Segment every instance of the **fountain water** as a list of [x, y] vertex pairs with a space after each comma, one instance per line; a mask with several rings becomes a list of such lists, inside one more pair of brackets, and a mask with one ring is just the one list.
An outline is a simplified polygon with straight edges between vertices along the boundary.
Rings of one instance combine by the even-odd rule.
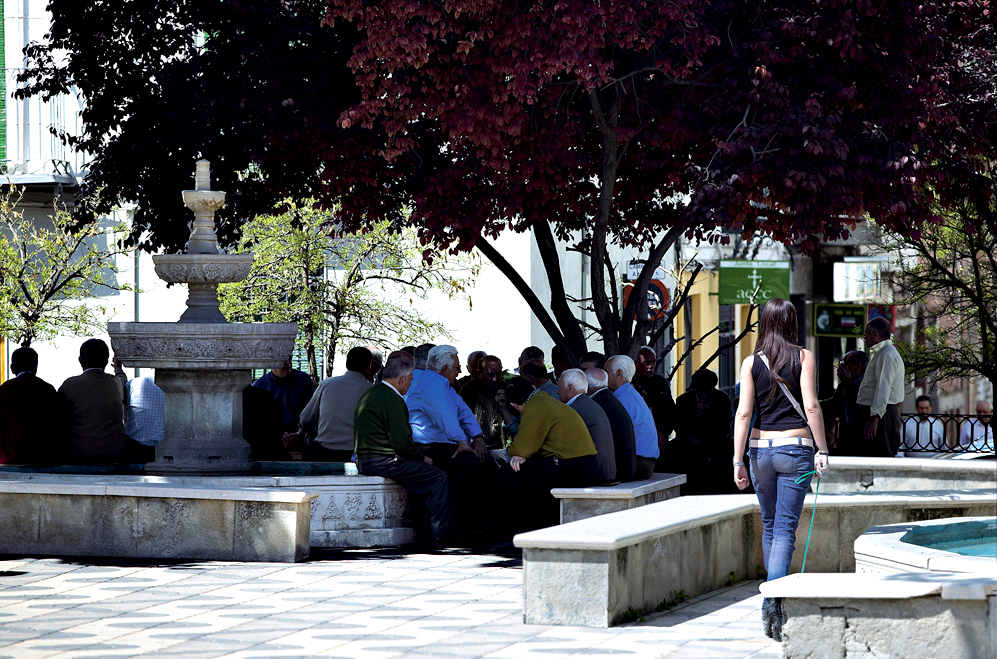
[[220, 311], [217, 290], [218, 283], [241, 281], [248, 275], [254, 257], [250, 254], [232, 255], [219, 252], [214, 225], [214, 213], [224, 205], [225, 192], [210, 190], [210, 163], [198, 160], [195, 189], [182, 192], [185, 204], [194, 212], [195, 221], [186, 253], [154, 256], [155, 272], [166, 282], [189, 284], [187, 309], [176, 323], [115, 322], [107, 324], [113, 351], [125, 366], [155, 368], [155, 383], [165, 392], [165, 437], [156, 448], [156, 461], [146, 466], [147, 473], [224, 474], [247, 473], [259, 470], [259, 464], [251, 460], [249, 444], [242, 438], [242, 390], [251, 383], [251, 369], [279, 367], [292, 352], [297, 331], [296, 323], [228, 323]]

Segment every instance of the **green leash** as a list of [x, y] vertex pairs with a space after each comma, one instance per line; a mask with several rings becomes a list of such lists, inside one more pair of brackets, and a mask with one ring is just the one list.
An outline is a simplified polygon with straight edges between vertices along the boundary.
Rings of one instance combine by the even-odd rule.
[[[816, 510], [816, 500], [819, 493], [819, 484], [821, 479], [819, 477], [815, 493], [815, 497], [813, 505], [811, 520], [801, 569], [801, 573], [805, 572], [805, 565], [811, 537], [814, 518]], [[809, 477], [818, 473], [816, 469], [807, 473], [799, 477], [794, 481], [798, 484], [801, 484]]]

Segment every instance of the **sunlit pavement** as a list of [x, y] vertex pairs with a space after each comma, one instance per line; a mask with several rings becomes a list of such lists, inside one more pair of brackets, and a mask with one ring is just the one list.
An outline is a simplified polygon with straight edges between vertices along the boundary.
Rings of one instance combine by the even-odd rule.
[[182, 657], [186, 659], [306, 657], [358, 659], [476, 657], [501, 658], [595, 656], [733, 659], [781, 657], [780, 646], [762, 636], [758, 582], [746, 582], [693, 599], [666, 612], [647, 616], [645, 621], [605, 629], [524, 625], [522, 620], [521, 563], [518, 555], [479, 554], [455, 550], [409, 554], [399, 550], [319, 552], [306, 564], [223, 563], [143, 563], [113, 559], [94, 562], [53, 558], [0, 560], [0, 658], [87, 657]]

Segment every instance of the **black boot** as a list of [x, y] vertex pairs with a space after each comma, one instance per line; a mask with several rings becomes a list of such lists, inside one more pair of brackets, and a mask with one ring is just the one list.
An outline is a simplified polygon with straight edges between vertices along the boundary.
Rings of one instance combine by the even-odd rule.
[[772, 638], [773, 612], [772, 600], [764, 598], [761, 610], [761, 616], [763, 624], [763, 629], [766, 637]]
[[771, 628], [771, 638], [777, 642], [782, 642], [782, 630], [785, 619], [785, 615], [782, 604], [782, 598], [773, 598], [771, 601], [771, 617], [772, 621]]

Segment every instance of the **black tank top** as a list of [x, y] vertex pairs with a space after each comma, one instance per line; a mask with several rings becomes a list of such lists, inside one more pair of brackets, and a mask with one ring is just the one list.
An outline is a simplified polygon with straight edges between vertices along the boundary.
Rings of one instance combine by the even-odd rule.
[[[772, 431], [789, 430], [807, 427], [807, 421], [803, 419], [783, 392], [778, 386], [774, 397], [770, 399], [770, 395], [773, 384], [769, 369], [762, 361], [759, 355], [755, 353], [751, 372], [755, 387], [755, 408], [757, 412], [754, 427], [760, 430]], [[798, 361], [794, 364], [786, 363], [779, 372], [791, 393], [795, 396], [798, 403], [802, 406], [802, 394], [800, 384], [801, 365]]]

